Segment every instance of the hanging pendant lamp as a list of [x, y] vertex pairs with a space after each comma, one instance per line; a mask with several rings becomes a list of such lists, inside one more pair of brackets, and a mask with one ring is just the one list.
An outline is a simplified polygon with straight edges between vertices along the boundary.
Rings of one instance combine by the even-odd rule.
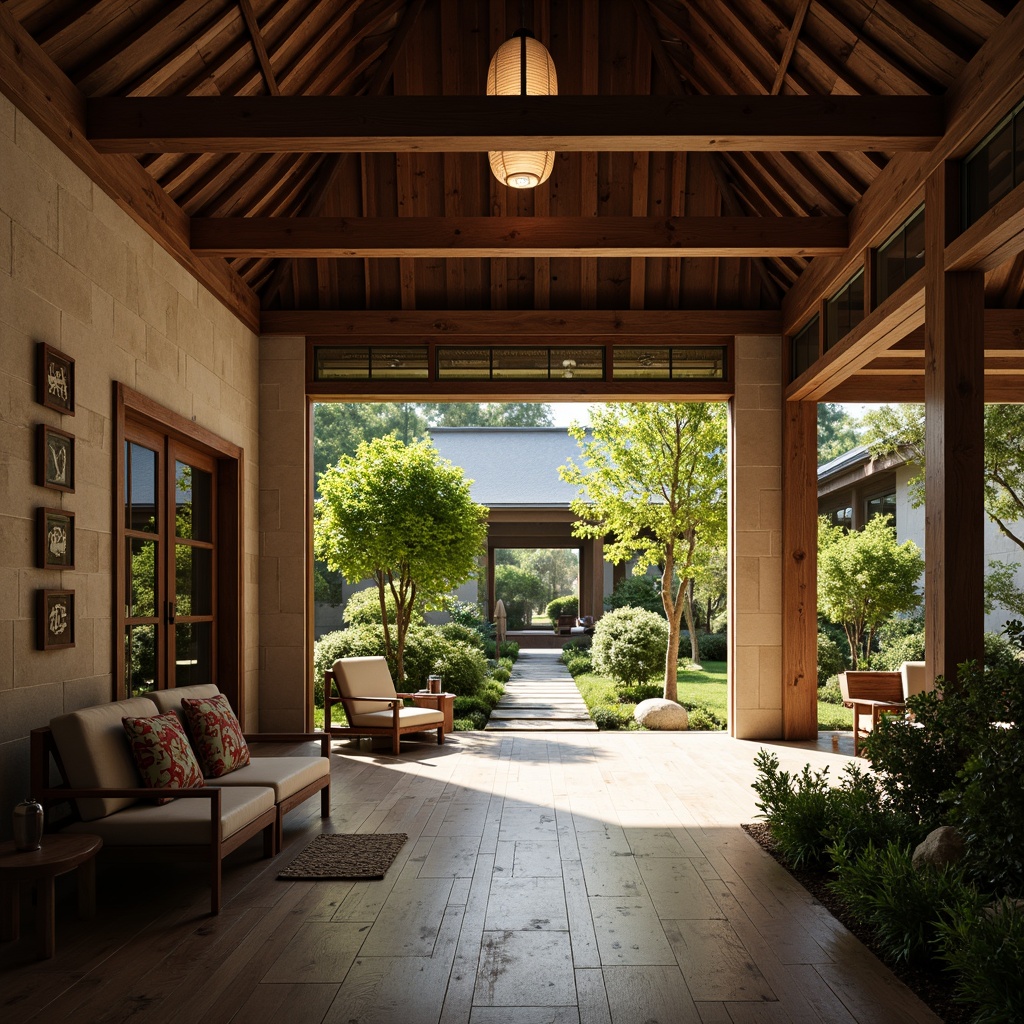
[[[557, 96], [557, 77], [554, 63], [546, 47], [524, 28], [520, 30], [498, 48], [490, 62], [487, 79], [487, 96]], [[547, 180], [553, 168], [555, 152], [497, 151], [488, 153], [491, 170], [500, 182], [514, 188], [533, 188]]]

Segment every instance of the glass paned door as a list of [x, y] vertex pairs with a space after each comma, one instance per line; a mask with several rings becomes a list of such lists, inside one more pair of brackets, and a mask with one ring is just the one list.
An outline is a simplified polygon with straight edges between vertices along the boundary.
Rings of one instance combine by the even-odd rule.
[[214, 682], [216, 660], [214, 623], [216, 603], [215, 542], [215, 467], [212, 460], [180, 444], [172, 443], [167, 464], [173, 468], [168, 493], [173, 495], [173, 563], [169, 568], [168, 621], [169, 632], [169, 685], [179, 686]]
[[124, 454], [124, 504], [123, 533], [125, 577], [124, 680], [125, 693], [129, 696], [141, 696], [159, 686], [162, 640], [161, 594], [163, 583], [161, 570], [162, 542], [162, 517], [160, 505], [160, 474], [162, 438], [141, 436], [136, 440], [126, 440]]

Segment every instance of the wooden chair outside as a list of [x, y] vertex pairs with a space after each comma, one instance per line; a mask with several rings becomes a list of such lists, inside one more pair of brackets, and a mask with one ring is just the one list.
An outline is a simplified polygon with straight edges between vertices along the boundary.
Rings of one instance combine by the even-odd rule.
[[[325, 731], [333, 736], [363, 736], [388, 735], [392, 737], [392, 750], [395, 755], [399, 755], [401, 735], [436, 730], [438, 745], [444, 742], [444, 721], [443, 704], [446, 694], [402, 693], [396, 692], [385, 658], [381, 657], [339, 658], [325, 674], [324, 686], [325, 704]], [[344, 707], [348, 727], [332, 724], [332, 708], [339, 703]], [[421, 702], [436, 698], [437, 708], [404, 706], [403, 700], [415, 697]]]
[[[866, 736], [877, 724], [881, 715], [889, 713], [902, 713], [905, 709], [903, 690], [903, 678], [901, 672], [848, 671], [839, 675], [840, 686], [845, 705], [853, 710], [854, 753], [858, 756], [861, 732]], [[860, 729], [861, 717], [870, 719], [870, 726]]]

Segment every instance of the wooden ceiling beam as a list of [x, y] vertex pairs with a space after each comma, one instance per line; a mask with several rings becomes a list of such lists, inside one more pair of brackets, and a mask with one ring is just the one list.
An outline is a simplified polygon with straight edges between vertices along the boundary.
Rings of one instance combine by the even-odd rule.
[[651, 344], [651, 336], [662, 336], [667, 344], [681, 337], [719, 337], [740, 334], [778, 334], [781, 318], [778, 310], [567, 310], [545, 311], [523, 310], [389, 310], [263, 310], [261, 317], [262, 335], [300, 335], [356, 339], [445, 338], [464, 341], [468, 338], [525, 338], [536, 337], [636, 339], [639, 343]]
[[696, 217], [674, 218], [642, 216], [552, 217], [543, 218], [446, 216], [440, 217], [354, 218], [192, 218], [191, 247], [195, 254], [206, 257], [345, 258], [444, 257], [588, 257], [621, 256], [639, 257], [800, 256], [833, 255], [844, 252], [848, 238], [845, 217]]
[[783, 302], [785, 333], [796, 333], [816, 311], [819, 300], [833, 292], [863, 261], [866, 248], [879, 244], [909, 216], [922, 199], [925, 179], [944, 161], [962, 156], [986, 136], [1024, 92], [1024, 59], [1019, 42], [1024, 32], [1024, 4], [1018, 4], [1007, 16], [1001, 27], [985, 42], [947, 93], [947, 130], [941, 141], [928, 153], [899, 153], [883, 168], [851, 212], [851, 246], [846, 255], [837, 259], [816, 260], [788, 293]]
[[555, 149], [561, 151], [782, 150], [786, 151], [931, 149], [946, 129], [941, 97], [819, 96], [559, 96], [555, 97], [419, 96], [291, 96], [201, 97], [100, 98], [88, 101], [89, 138], [99, 153], [212, 152], [468, 152], [504, 149]]
[[189, 219], [134, 158], [124, 157], [100, 157], [85, 138], [85, 99], [4, 6], [0, 5], [0, 89], [46, 136], [174, 258], [250, 329], [257, 329], [259, 321], [257, 296], [221, 261], [205, 260], [194, 255], [188, 245]]

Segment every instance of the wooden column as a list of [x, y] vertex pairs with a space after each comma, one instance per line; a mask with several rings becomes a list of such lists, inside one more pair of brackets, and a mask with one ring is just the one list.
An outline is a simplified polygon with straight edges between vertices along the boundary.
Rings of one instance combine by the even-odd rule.
[[813, 739], [817, 734], [817, 405], [813, 402], [790, 402], [785, 404], [783, 420], [782, 499], [782, 584], [783, 738], [789, 740]]
[[579, 602], [579, 616], [591, 615], [597, 618], [603, 613], [603, 580], [604, 572], [603, 549], [603, 538], [585, 540], [580, 549]]
[[983, 660], [984, 486], [984, 280], [982, 272], [945, 272], [943, 251], [957, 230], [955, 165], [945, 163], [936, 170], [926, 183], [926, 317], [925, 334], [926, 497], [925, 557], [926, 664], [930, 679], [940, 675], [955, 681], [957, 665], [965, 660]]

